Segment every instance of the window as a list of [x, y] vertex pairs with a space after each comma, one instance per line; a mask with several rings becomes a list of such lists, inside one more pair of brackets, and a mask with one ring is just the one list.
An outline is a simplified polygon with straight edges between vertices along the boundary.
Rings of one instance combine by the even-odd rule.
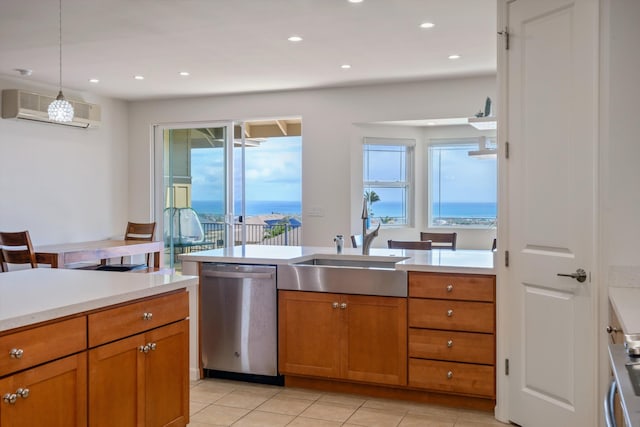
[[[497, 202], [497, 158], [496, 154], [481, 156], [471, 156], [468, 152], [478, 150], [478, 138], [447, 141], [432, 141], [429, 146], [428, 165], [429, 175], [429, 227], [458, 227], [462, 226], [489, 227], [495, 226]], [[486, 148], [495, 148], [495, 142], [489, 141]]]
[[409, 214], [412, 197], [412, 169], [415, 140], [411, 139], [373, 138], [366, 137], [364, 141], [363, 152], [363, 180], [364, 194], [369, 203], [369, 215], [371, 224], [379, 224], [383, 226], [408, 225], [412, 222]]

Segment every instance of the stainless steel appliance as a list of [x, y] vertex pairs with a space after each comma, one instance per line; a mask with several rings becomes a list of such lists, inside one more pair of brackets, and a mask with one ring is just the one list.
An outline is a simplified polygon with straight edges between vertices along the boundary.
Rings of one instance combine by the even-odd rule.
[[236, 378], [260, 382], [281, 383], [277, 376], [277, 305], [276, 266], [212, 263], [203, 263], [201, 274], [201, 337], [202, 359], [206, 376], [217, 377]]

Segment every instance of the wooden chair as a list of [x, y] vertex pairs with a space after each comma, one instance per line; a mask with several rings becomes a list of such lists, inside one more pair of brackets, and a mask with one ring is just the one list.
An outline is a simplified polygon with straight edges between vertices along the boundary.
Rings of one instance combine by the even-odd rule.
[[402, 249], [423, 250], [431, 250], [432, 246], [431, 241], [408, 241], [388, 240], [388, 248], [393, 249]]
[[[128, 222], [124, 237], [124, 240], [152, 241], [154, 240], [156, 224], [155, 222], [149, 223], [138, 223]], [[150, 265], [150, 255], [149, 252], [146, 256], [146, 264], [124, 264], [124, 257], [121, 257], [120, 264], [107, 264], [106, 260], [102, 260], [100, 265], [95, 269], [102, 271], [131, 271], [144, 270], [149, 271]]]
[[363, 243], [363, 238], [361, 234], [357, 235], [351, 235], [351, 237], [352, 247], [355, 248], [361, 247]]
[[8, 271], [8, 264], [30, 264], [32, 268], [37, 268], [36, 256], [32, 245], [28, 231], [24, 231], [20, 232], [0, 232], [0, 269], [3, 273]]
[[[124, 240], [133, 240], [152, 241], [154, 240], [156, 224], [155, 222], [149, 223], [138, 223], [128, 222], [124, 238]], [[150, 254], [146, 254], [146, 262], [148, 268], [149, 266]], [[121, 257], [121, 263], [125, 262], [124, 261], [124, 257]]]
[[447, 233], [421, 232], [420, 235], [420, 240], [425, 241], [430, 240], [432, 243], [432, 248], [437, 249], [449, 249], [456, 250], [457, 232]]

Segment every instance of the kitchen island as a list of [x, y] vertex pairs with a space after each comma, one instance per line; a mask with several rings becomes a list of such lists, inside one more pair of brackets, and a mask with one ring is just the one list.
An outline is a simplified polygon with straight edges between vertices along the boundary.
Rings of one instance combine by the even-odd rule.
[[189, 339], [189, 290], [194, 291], [198, 282], [197, 277], [51, 269], [42, 268], [0, 274], [0, 391], [3, 401], [0, 411], [0, 425], [60, 426], [139, 425], [170, 425], [183, 426], [188, 423]]
[[[454, 406], [490, 410], [495, 407], [495, 287], [494, 252], [473, 250], [441, 250], [421, 251], [373, 248], [365, 257], [359, 249], [346, 248], [338, 255], [334, 248], [312, 247], [257, 246], [250, 245], [182, 255], [183, 271], [198, 275], [204, 263], [270, 265], [277, 267], [278, 372], [285, 377], [285, 385], [437, 403]], [[400, 272], [404, 280], [392, 285], [384, 279], [375, 279]], [[325, 277], [324, 285], [306, 286], [305, 279]], [[219, 325], [221, 329], [244, 330], [241, 325]], [[203, 280], [200, 291], [216, 286]], [[361, 280], [358, 272], [366, 271], [367, 279]], [[309, 274], [303, 274], [303, 269], [316, 269]], [[367, 286], [371, 282], [378, 282], [375, 287]], [[291, 278], [301, 279], [292, 285]], [[394, 290], [385, 289], [385, 282]], [[235, 318], [247, 315], [239, 312]]]

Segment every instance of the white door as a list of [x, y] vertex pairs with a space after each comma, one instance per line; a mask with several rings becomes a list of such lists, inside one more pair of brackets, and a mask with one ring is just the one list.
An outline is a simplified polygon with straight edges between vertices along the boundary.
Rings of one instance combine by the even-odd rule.
[[[507, 54], [505, 126], [510, 155], [506, 161], [507, 225], [509, 265], [506, 269], [508, 292], [509, 324], [509, 419], [523, 427], [598, 426], [598, 406], [596, 374], [597, 334], [596, 304], [597, 286], [591, 279], [595, 242], [595, 152], [597, 141], [598, 0], [517, 0], [506, 3], [509, 41]], [[585, 282], [557, 275], [575, 273], [579, 268], [586, 271]]]

